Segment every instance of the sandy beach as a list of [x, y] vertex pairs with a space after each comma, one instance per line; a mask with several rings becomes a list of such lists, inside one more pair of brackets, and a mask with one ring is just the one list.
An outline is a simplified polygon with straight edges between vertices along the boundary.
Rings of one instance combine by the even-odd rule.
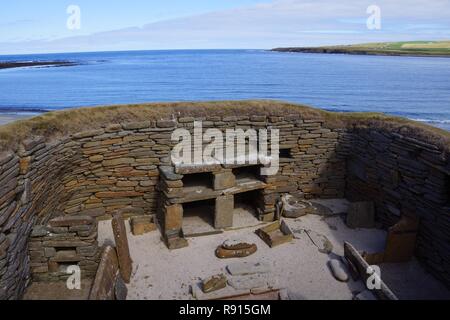
[[27, 114], [22, 114], [10, 113], [12, 114], [6, 113], [0, 113], [0, 125], [4, 125], [18, 120], [21, 120], [29, 118], [36, 116], [36, 114], [31, 114], [25, 113]]

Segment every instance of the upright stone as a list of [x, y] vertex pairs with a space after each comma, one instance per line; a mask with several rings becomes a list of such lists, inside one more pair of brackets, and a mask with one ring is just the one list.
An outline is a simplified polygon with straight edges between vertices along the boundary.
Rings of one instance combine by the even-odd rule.
[[217, 229], [232, 227], [233, 223], [234, 195], [223, 195], [225, 196], [220, 196], [216, 198], [215, 207], [215, 216], [214, 227]]
[[350, 203], [347, 214], [346, 223], [349, 228], [373, 228], [375, 225], [375, 214], [374, 203], [370, 201], [364, 202], [356, 202]]
[[165, 221], [164, 225], [165, 227], [164, 229], [166, 234], [171, 233], [178, 231], [182, 229], [183, 207], [178, 204], [174, 204], [176, 205], [167, 206], [165, 209]]
[[217, 172], [219, 173], [214, 173], [214, 190], [221, 190], [234, 187], [235, 183], [235, 175], [231, 172]]
[[106, 246], [102, 254], [100, 262], [94, 282], [90, 293], [89, 300], [114, 300], [115, 294], [116, 279], [118, 278], [118, 273], [119, 269], [117, 256], [116, 251], [112, 246]]
[[132, 269], [132, 261], [130, 255], [128, 241], [127, 239], [125, 223], [121, 214], [114, 214], [112, 221], [112, 225], [117, 251], [120, 273], [123, 279], [127, 283], [131, 282], [130, 281]]

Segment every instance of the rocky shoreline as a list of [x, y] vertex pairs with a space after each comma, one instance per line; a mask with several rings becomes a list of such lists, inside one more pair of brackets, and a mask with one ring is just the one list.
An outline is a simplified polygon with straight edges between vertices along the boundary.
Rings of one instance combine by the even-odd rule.
[[7, 62], [3, 61], [5, 62], [0, 62], [0, 69], [20, 68], [21, 67], [33, 67], [37, 66], [48, 67], [57, 67], [70, 66], [74, 66], [78, 64], [72, 61], [15, 61]]
[[449, 54], [429, 52], [424, 51], [394, 50], [380, 50], [360, 49], [340, 47], [289, 47], [287, 48], [276, 48], [269, 50], [276, 52], [301, 53], [308, 53], [331, 54], [339, 54], [362, 55], [392, 56], [399, 56], [422, 57], [450, 57]]

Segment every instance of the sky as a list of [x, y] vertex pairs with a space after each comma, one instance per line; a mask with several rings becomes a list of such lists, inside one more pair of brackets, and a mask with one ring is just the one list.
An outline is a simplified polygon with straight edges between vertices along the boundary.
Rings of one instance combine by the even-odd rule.
[[[450, 39], [450, 0], [188, 0], [94, 0], [38, 0], [15, 0], [2, 3], [0, 14], [0, 54], [10, 54], [124, 50], [181, 49], [234, 49], [243, 48], [264, 49], [287, 46], [311, 46], [383, 41], [436, 40]], [[367, 12], [367, 8], [374, 5], [380, 10], [380, 28], [367, 28], [367, 20], [373, 12]], [[66, 9], [73, 4], [80, 10], [79, 19]], [[80, 29], [67, 28], [67, 20], [79, 22]]]

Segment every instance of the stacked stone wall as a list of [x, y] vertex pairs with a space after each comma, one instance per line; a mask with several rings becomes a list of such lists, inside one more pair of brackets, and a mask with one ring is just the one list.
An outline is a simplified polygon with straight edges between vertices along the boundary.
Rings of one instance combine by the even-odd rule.
[[171, 133], [177, 128], [193, 129], [194, 121], [202, 121], [203, 128], [230, 129], [266, 128], [279, 129], [281, 154], [279, 172], [265, 180], [271, 186], [265, 189], [264, 202], [272, 204], [281, 193], [290, 192], [305, 198], [337, 198], [345, 196], [352, 200], [363, 199], [375, 200], [378, 218], [387, 226], [395, 222], [401, 214], [412, 213], [418, 215], [422, 220], [417, 249], [417, 254], [434, 273], [449, 284], [450, 232], [450, 212], [449, 208], [450, 164], [449, 156], [441, 147], [379, 129], [336, 128], [328, 125], [326, 120], [316, 116], [312, 117], [299, 112], [252, 115], [247, 109], [242, 114], [230, 116], [212, 110], [204, 117], [168, 113], [157, 120], [143, 120], [138, 122], [119, 121], [85, 131], [65, 135], [51, 140], [34, 136], [22, 141], [17, 149], [0, 151], [0, 299], [19, 299], [31, 278], [31, 269], [41, 267], [30, 262], [29, 245], [32, 228], [36, 225], [46, 225], [50, 219], [63, 215], [84, 215], [96, 218], [110, 218], [113, 213], [119, 211], [126, 215], [156, 214], [158, 203], [159, 166], [170, 164], [170, 151], [176, 142], [171, 141]]

